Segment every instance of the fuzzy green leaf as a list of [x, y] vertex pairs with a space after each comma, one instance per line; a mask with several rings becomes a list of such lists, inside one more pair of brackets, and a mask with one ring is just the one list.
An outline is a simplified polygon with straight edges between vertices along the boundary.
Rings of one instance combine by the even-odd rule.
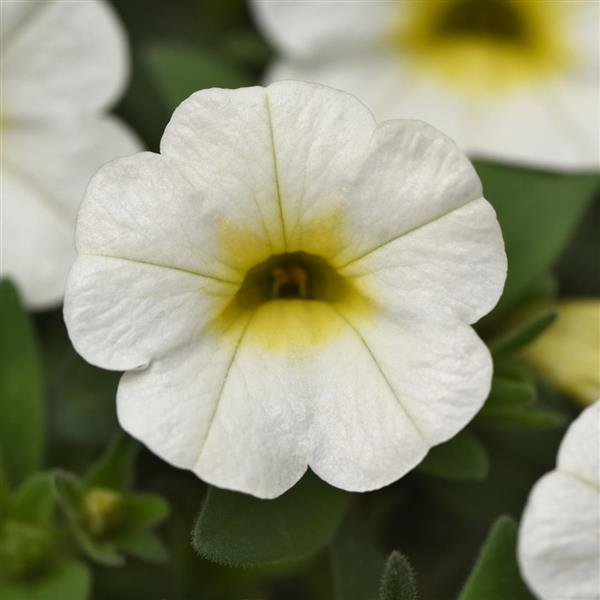
[[481, 481], [485, 479], [489, 470], [489, 460], [486, 450], [476, 437], [467, 431], [462, 431], [452, 439], [431, 449], [426, 457], [417, 468], [416, 472], [452, 480], [464, 480]]
[[506, 516], [501, 516], [494, 523], [482, 548], [476, 563], [463, 588], [458, 600], [508, 600], [533, 600], [533, 596], [529, 593], [520, 576], [516, 560], [517, 526], [513, 519]]
[[261, 500], [251, 496], [210, 487], [192, 535], [193, 544], [198, 553], [209, 560], [230, 565], [263, 565], [303, 558], [314, 554], [332, 538], [345, 509], [347, 494], [324, 483], [311, 473], [307, 473], [293, 488], [274, 500]]
[[40, 468], [42, 463], [44, 440], [44, 406], [43, 402], [41, 368], [31, 322], [21, 306], [15, 287], [8, 281], [4, 280], [0, 283], [0, 410], [2, 417], [0, 421], [0, 451], [6, 479], [10, 485], [15, 486]]
[[382, 575], [379, 594], [379, 600], [416, 600], [418, 596], [414, 572], [406, 557], [397, 551], [393, 551], [386, 560]]

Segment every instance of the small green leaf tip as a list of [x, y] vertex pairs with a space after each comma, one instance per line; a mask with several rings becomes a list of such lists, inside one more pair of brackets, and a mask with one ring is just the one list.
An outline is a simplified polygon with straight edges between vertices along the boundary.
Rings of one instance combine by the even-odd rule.
[[406, 557], [398, 551], [393, 551], [387, 559], [383, 569], [379, 593], [379, 600], [416, 600], [418, 596], [414, 572]]
[[518, 527], [515, 521], [504, 514], [494, 522], [480, 552], [479, 556], [468, 578], [458, 600], [505, 600], [509, 598], [513, 600], [533, 600], [521, 578], [517, 564], [516, 556], [517, 534]]

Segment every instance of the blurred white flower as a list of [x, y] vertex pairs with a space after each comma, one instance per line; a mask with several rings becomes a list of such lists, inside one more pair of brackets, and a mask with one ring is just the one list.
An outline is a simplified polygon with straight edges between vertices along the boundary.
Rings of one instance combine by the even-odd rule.
[[417, 118], [433, 124], [458, 142], [465, 151], [475, 156], [561, 169], [584, 170], [600, 166], [599, 7], [598, 1], [492, 0], [399, 1], [311, 0], [253, 0], [252, 4], [258, 24], [274, 44], [282, 57], [268, 72], [265, 80], [298, 79], [323, 83], [354, 93], [371, 107], [378, 118]]
[[93, 178], [80, 211], [77, 233], [78, 258], [68, 280], [64, 314], [74, 346], [87, 360], [104, 368], [128, 371], [120, 381], [117, 401], [122, 427], [171, 464], [190, 469], [210, 483], [268, 498], [281, 494], [300, 478], [308, 465], [327, 482], [349, 490], [371, 490], [394, 481], [420, 462], [431, 446], [445, 441], [466, 425], [483, 403], [489, 391], [492, 366], [488, 350], [469, 325], [488, 312], [498, 300], [505, 279], [506, 261], [499, 225], [472, 166], [452, 141], [425, 123], [398, 120], [377, 124], [369, 111], [352, 96], [323, 86], [287, 81], [267, 88], [213, 89], [195, 93], [176, 110], [162, 138], [161, 154], [144, 153], [108, 164]]
[[569, 428], [560, 446], [556, 469], [542, 477], [533, 488], [523, 515], [519, 532], [518, 556], [521, 573], [531, 590], [542, 600], [592, 600], [600, 598], [600, 400], [582, 412]]
[[128, 67], [126, 41], [121, 27], [109, 7], [99, 0], [67, 1], [2, 0], [0, 5], [1, 85], [0, 120], [0, 172], [1, 230], [0, 275], [12, 278], [17, 284], [27, 305], [32, 308], [46, 308], [61, 302], [68, 271], [75, 257], [74, 232], [76, 212], [89, 179], [98, 168], [109, 160], [138, 151], [141, 147], [131, 132], [118, 119], [101, 114], [119, 97], [125, 85]]
[[581, 298], [560, 301], [557, 306], [558, 319], [522, 351], [522, 355], [541, 375], [555, 386], [585, 405], [593, 403], [600, 395], [600, 299]]

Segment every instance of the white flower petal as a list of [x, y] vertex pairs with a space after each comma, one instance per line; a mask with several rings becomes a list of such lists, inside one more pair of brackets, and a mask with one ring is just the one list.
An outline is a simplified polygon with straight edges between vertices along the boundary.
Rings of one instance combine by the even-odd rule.
[[317, 2], [308, 2], [304, 0], [253, 0], [250, 5], [258, 25], [276, 45], [281, 52], [294, 56], [302, 56], [333, 52], [355, 51], [357, 46], [373, 44], [389, 26], [391, 17], [401, 16], [400, 12], [395, 10], [394, 2], [364, 2], [332, 0], [321, 0]]
[[558, 455], [557, 464], [558, 470], [566, 473], [575, 475], [586, 480], [600, 488], [600, 401], [585, 409], [581, 414], [571, 425], [561, 444]]
[[[175, 161], [196, 188], [204, 191], [207, 198], [216, 193], [228, 199], [229, 220], [240, 223], [255, 236], [264, 236], [274, 254], [296, 249], [303, 241], [302, 223], [336, 209], [339, 205], [342, 187], [347, 183], [348, 173], [357, 168], [362, 160], [375, 123], [369, 111], [351, 96], [336, 90], [294, 82], [283, 82], [266, 88], [249, 88], [237, 90], [209, 89], [194, 94], [176, 110], [161, 141], [161, 153]], [[320, 131], [320, 136], [306, 134], [313, 131]]]
[[[385, 319], [359, 330], [347, 317], [326, 305], [300, 302], [266, 304], [255, 314], [239, 320], [217, 341], [207, 332], [146, 369], [125, 375], [119, 390], [119, 418], [123, 427], [173, 464], [192, 469], [205, 480], [223, 487], [241, 490], [260, 497], [275, 497], [290, 487], [303, 473], [307, 464], [326, 481], [345, 489], [363, 491], [378, 488], [397, 479], [419, 463], [430, 447], [454, 435], [477, 411], [489, 392], [491, 373], [489, 353], [471, 329], [460, 324], [427, 328], [414, 324], [414, 318], [403, 321]], [[295, 351], [289, 336], [318, 336], [323, 317], [336, 332], [322, 347], [315, 347], [309, 352]], [[266, 328], [279, 329], [279, 338], [289, 350], [280, 353], [262, 345]]]
[[396, 312], [417, 310], [425, 317], [434, 316], [447, 311], [456, 313], [465, 323], [474, 323], [493, 308], [499, 299], [505, 282], [507, 265], [502, 236], [493, 208], [486, 200], [480, 198], [422, 225], [348, 264], [339, 272], [353, 280], [356, 285], [380, 304]]
[[600, 402], [596, 402], [582, 413], [569, 429], [561, 445], [558, 461], [557, 470], [546, 475], [534, 486], [523, 515], [519, 532], [518, 555], [521, 572], [529, 587], [543, 600], [559, 598], [566, 600], [591, 600], [600, 598], [600, 489], [599, 482], [600, 428]]
[[364, 160], [376, 123], [370, 111], [353, 96], [330, 88], [289, 81], [273, 84], [267, 88], [278, 188], [282, 203], [282, 215], [286, 228], [287, 251], [301, 250], [312, 252], [310, 232], [304, 230], [313, 219], [327, 218], [334, 214], [341, 218], [347, 209], [346, 190], [354, 173], [360, 168]]
[[108, 369], [123, 370], [140, 368], [185, 342], [192, 336], [203, 330], [230, 298], [233, 285], [172, 268], [125, 259], [102, 256], [89, 256], [79, 255], [69, 276], [64, 310], [65, 318], [69, 324], [69, 333], [76, 350], [90, 362]]
[[65, 282], [70, 267], [76, 256], [73, 235], [72, 220], [45, 199], [45, 194], [33, 186], [19, 174], [9, 171], [3, 161], [0, 171], [2, 205], [0, 263], [0, 276], [12, 279], [16, 284], [26, 305], [35, 309], [42, 309], [59, 303], [63, 295]]
[[364, 321], [356, 320], [340, 306], [337, 313], [346, 324], [343, 333], [317, 353], [313, 379], [319, 383], [311, 432], [312, 450], [310, 465], [321, 477], [333, 484], [346, 489], [361, 491], [377, 488], [396, 480], [420, 462], [431, 446], [441, 443], [456, 434], [477, 412], [489, 393], [492, 369], [491, 359], [487, 349], [471, 328], [459, 322], [435, 322], [423, 323], [413, 315], [380, 315]]
[[347, 196], [348, 208], [344, 224], [344, 236], [348, 244], [332, 262], [345, 276], [358, 277], [366, 292], [385, 306], [419, 306], [425, 311], [435, 313], [447, 309], [456, 309], [464, 320], [472, 323], [492, 309], [499, 297], [505, 280], [506, 264], [501, 233], [493, 209], [482, 197], [481, 184], [472, 166], [452, 141], [424, 123], [409, 121], [391, 121], [379, 125], [372, 139], [371, 150]]
[[377, 128], [371, 141], [370, 151], [347, 194], [348, 214], [344, 216], [348, 220], [347, 227], [351, 242], [336, 258], [334, 266], [340, 266], [397, 238], [426, 224], [434, 221], [482, 197], [481, 183], [472, 165], [452, 140], [425, 123], [405, 120], [382, 122]]
[[122, 29], [108, 4], [101, 0], [90, 0], [74, 2], [63, 0], [54, 0], [47, 2], [27, 2], [26, 9], [18, 2], [2, 2], [2, 13], [9, 19], [2, 36], [2, 114], [5, 119], [72, 117], [95, 112], [110, 105], [122, 92], [128, 72], [126, 40]]
[[102, 166], [111, 160], [138, 152], [141, 148], [140, 142], [127, 126], [116, 117], [99, 116], [81, 121], [62, 122], [40, 126], [27, 124], [21, 125], [7, 125], [2, 128], [3, 156], [2, 161], [7, 170], [16, 169], [37, 187], [43, 190], [74, 220], [86, 188], [93, 174]]
[[26, 304], [33, 308], [45, 308], [59, 303], [62, 298], [67, 273], [74, 258], [74, 228], [76, 212], [90, 177], [100, 166], [109, 160], [139, 150], [138, 142], [125, 126], [116, 119], [107, 117], [54, 126], [32, 127], [21, 125], [6, 125], [2, 131], [3, 150], [2, 163], [3, 240], [2, 272], [16, 280], [24, 295]]
[[219, 255], [219, 226], [227, 217], [227, 198], [220, 195], [205, 198], [202, 190], [196, 189], [171, 161], [161, 155], [145, 152], [106, 164], [92, 179], [80, 210], [77, 234], [77, 248], [82, 254], [124, 258], [239, 283], [243, 277], [236, 266], [227, 263], [228, 256]]
[[291, 487], [306, 470], [306, 445], [301, 443], [306, 425], [305, 407], [289, 357], [274, 355], [258, 351], [251, 338], [261, 333], [251, 330], [253, 316], [249, 315], [235, 322], [226, 333], [215, 338], [210, 332], [191, 340], [189, 344], [153, 364], [145, 371], [127, 373], [120, 383], [118, 397], [118, 414], [121, 425], [134, 436], [142, 440], [152, 450], [176, 466], [189, 468], [205, 480], [219, 486], [243, 491], [262, 498], [276, 497]]

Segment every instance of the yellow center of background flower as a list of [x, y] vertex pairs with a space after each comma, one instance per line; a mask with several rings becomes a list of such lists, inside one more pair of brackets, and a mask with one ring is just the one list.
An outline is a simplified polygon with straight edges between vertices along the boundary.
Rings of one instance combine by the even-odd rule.
[[388, 41], [411, 62], [417, 73], [428, 72], [470, 95], [489, 95], [548, 78], [562, 71], [573, 62], [573, 54], [566, 40], [566, 21], [570, 15], [569, 2], [540, 2], [536, 0], [451, 0], [443, 2], [426, 2], [402, 3], [402, 9], [409, 12], [390, 32]]

